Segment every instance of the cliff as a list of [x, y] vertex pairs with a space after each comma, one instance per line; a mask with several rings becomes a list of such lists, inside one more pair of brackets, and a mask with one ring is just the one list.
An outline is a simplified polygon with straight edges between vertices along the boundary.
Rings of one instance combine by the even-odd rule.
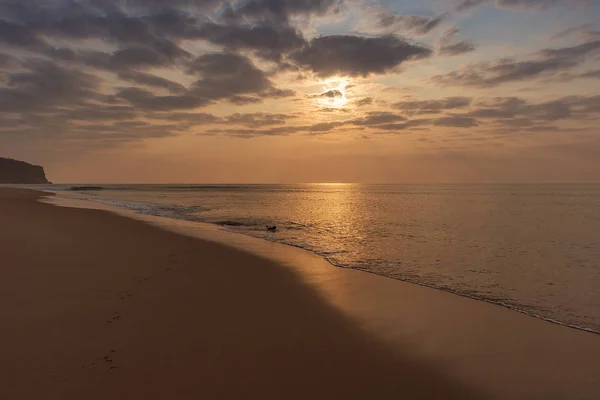
[[43, 167], [16, 160], [0, 157], [0, 184], [45, 184], [50, 183], [47, 179]]

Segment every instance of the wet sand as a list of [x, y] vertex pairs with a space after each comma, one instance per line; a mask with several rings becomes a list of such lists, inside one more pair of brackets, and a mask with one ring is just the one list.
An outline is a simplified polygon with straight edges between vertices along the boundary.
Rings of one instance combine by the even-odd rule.
[[[600, 336], [548, 323], [493, 305], [365, 273], [335, 268], [301, 250], [214, 230], [205, 239], [212, 240], [223, 234], [223, 241], [275, 259], [271, 261], [231, 247], [162, 230], [148, 224], [104, 211], [62, 208], [36, 202], [39, 193], [12, 189], [0, 189], [0, 263], [4, 272], [0, 287], [0, 317], [9, 329], [0, 331], [3, 358], [0, 362], [0, 397], [9, 399], [50, 398], [174, 398], [301, 398], [446, 399], [450, 398], [539, 399], [597, 399], [600, 392]], [[195, 224], [181, 222], [181, 232]], [[148, 218], [148, 222], [160, 224], [160, 219]]]
[[477, 398], [467, 386], [454, 381], [437, 367], [395, 349], [367, 333], [326, 302], [291, 271], [272, 262], [237, 250], [172, 233], [104, 211], [61, 208], [35, 201], [40, 193], [14, 189], [0, 189], [0, 264], [3, 270], [0, 285], [0, 354], [0, 399], [270, 399]]

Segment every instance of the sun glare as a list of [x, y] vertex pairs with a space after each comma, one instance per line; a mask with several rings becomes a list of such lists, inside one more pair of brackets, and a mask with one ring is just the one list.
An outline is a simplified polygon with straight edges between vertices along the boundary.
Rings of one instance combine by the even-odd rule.
[[337, 108], [342, 108], [348, 103], [348, 99], [346, 93], [346, 89], [349, 84], [349, 80], [342, 78], [332, 78], [327, 80], [319, 82], [323, 87], [324, 90], [323, 93], [328, 95], [322, 97], [320, 102], [328, 107]]

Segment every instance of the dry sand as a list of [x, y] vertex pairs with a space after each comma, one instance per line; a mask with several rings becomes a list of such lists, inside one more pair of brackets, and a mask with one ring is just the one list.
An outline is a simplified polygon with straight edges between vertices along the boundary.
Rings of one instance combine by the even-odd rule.
[[[205, 231], [210, 241], [223, 234], [223, 241], [270, 257], [277, 263], [230, 247], [173, 233], [104, 211], [61, 208], [36, 202], [39, 192], [0, 188], [0, 272], [0, 315], [4, 329], [0, 330], [0, 399], [52, 398], [61, 399], [315, 398], [400, 399], [600, 399], [600, 335], [569, 329], [479, 301], [357, 271], [335, 268], [301, 250], [232, 234]], [[181, 231], [188, 233], [193, 223], [182, 223]], [[161, 225], [161, 219], [148, 218], [149, 222]]]
[[453, 381], [435, 367], [390, 348], [362, 330], [321, 299], [292, 272], [272, 262], [230, 248], [174, 234], [104, 211], [61, 208], [36, 202], [39, 193], [14, 189], [0, 189], [0, 262], [2, 278], [0, 285], [0, 399], [300, 399], [477, 398], [466, 386]]

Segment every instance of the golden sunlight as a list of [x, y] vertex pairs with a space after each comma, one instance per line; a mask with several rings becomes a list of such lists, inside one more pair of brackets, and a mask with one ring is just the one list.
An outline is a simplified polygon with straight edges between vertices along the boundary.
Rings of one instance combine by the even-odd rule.
[[349, 101], [346, 95], [346, 89], [349, 84], [349, 80], [346, 78], [339, 78], [331, 78], [324, 81], [320, 81], [319, 84], [323, 86], [323, 92], [319, 97], [319, 103], [328, 107], [337, 108], [344, 107]]

